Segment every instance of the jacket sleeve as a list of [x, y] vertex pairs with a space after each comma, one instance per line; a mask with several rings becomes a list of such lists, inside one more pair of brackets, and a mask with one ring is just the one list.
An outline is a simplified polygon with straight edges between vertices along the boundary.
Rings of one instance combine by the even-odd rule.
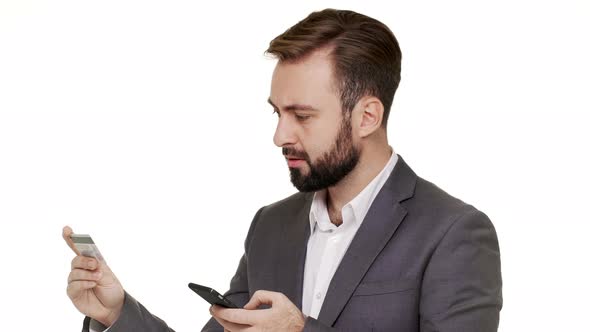
[[[241, 258], [236, 271], [231, 281], [229, 290], [224, 294], [228, 299], [239, 307], [243, 307], [250, 299], [248, 279], [248, 257], [250, 242], [260, 215], [263, 209], [264, 208], [260, 208], [254, 217], [244, 243], [245, 253]], [[222, 326], [212, 317], [202, 329], [203, 332], [223, 332], [224, 330]]]
[[[117, 320], [108, 330], [108, 332], [140, 331], [147, 332], [174, 332], [174, 330], [168, 327], [165, 322], [150, 313], [147, 309], [131, 296], [126, 292], [123, 306], [120, 317]], [[83, 326], [83, 332], [89, 332], [90, 317], [86, 317]]]
[[446, 231], [433, 253], [424, 273], [420, 303], [420, 332], [456, 332], [467, 331], [496, 332], [499, 324], [499, 313], [502, 306], [502, 284], [499, 247], [496, 232], [491, 222], [485, 214], [475, 209], [457, 218]]

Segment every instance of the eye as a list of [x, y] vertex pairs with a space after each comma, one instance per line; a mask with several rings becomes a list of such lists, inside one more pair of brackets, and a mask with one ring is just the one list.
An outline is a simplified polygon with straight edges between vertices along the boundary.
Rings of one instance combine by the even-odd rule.
[[302, 121], [304, 121], [312, 117], [308, 115], [300, 115], [296, 114], [295, 116], [297, 120]]
[[272, 113], [273, 114], [277, 114], [278, 117], [280, 117], [280, 114], [275, 108]]

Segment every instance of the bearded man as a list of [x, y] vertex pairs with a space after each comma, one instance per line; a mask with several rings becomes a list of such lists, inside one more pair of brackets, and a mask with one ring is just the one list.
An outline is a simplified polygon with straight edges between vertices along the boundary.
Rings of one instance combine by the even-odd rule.
[[[387, 123], [394, 95], [400, 81], [401, 51], [393, 34], [382, 22], [351, 11], [327, 9], [313, 13], [271, 41], [267, 52], [278, 60], [272, 78], [269, 101], [278, 118], [274, 141], [285, 157], [292, 182], [299, 192], [278, 202], [260, 208], [254, 217], [245, 241], [245, 250], [225, 297], [241, 308], [210, 307], [212, 317], [202, 331], [439, 331], [497, 331], [502, 300], [499, 246], [494, 228], [486, 215], [416, 175], [387, 142]], [[76, 256], [73, 261], [67, 293], [77, 308], [87, 316], [84, 331], [173, 331], [127, 293], [107, 265], [89, 257]], [[64, 236], [68, 242], [71, 229], [65, 227]]]

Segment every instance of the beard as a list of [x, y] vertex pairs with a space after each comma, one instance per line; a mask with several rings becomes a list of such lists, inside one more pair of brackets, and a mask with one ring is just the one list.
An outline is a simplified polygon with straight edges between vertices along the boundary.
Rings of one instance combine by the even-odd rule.
[[300, 168], [289, 168], [291, 183], [301, 192], [311, 192], [321, 190], [332, 186], [336, 184], [349, 174], [356, 166], [359, 160], [360, 154], [357, 148], [353, 145], [352, 138], [352, 130], [350, 116], [345, 116], [336, 138], [330, 149], [322, 155], [313, 164], [308, 154], [304, 151], [297, 151], [291, 148], [284, 147], [282, 151], [284, 155], [290, 155], [305, 160], [309, 166], [309, 170], [308, 174], [303, 174]]

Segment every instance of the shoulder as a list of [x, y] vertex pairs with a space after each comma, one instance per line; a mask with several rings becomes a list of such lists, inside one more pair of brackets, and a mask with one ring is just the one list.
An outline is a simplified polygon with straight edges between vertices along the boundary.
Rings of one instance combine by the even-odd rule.
[[448, 193], [434, 184], [422, 178], [417, 177], [414, 196], [403, 203], [413, 223], [435, 231], [441, 235], [445, 233], [455, 225], [460, 224], [477, 224], [481, 227], [493, 229], [493, 225], [487, 215], [472, 205]]
[[259, 212], [261, 217], [267, 217], [277, 215], [294, 214], [302, 211], [311, 201], [313, 197], [313, 193], [307, 193], [299, 192], [280, 200], [270, 204], [261, 208]]
[[435, 184], [417, 176], [414, 194], [411, 200], [408, 201], [408, 209], [420, 210], [426, 213], [443, 213], [443, 214], [463, 211], [474, 207], [458, 198], [446, 192]]

